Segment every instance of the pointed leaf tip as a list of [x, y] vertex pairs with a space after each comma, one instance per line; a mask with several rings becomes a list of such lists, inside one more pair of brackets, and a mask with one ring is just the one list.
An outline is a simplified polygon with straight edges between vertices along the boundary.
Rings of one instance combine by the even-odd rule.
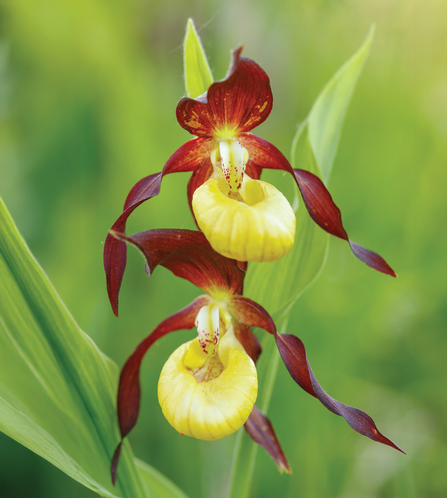
[[213, 77], [205, 52], [193, 21], [190, 17], [187, 22], [186, 33], [184, 41], [184, 72], [186, 92], [189, 97], [195, 98], [206, 92], [213, 82]]

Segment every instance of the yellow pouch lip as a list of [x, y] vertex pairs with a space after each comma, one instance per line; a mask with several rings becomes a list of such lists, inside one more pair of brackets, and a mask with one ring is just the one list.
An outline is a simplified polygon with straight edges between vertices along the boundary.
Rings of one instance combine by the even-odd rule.
[[179, 433], [204, 440], [218, 440], [235, 432], [246, 422], [253, 408], [257, 394], [257, 375], [255, 365], [240, 344], [235, 338], [233, 333], [229, 331], [219, 342], [219, 356], [225, 368], [219, 376], [207, 382], [198, 382], [184, 363], [185, 356], [190, 348], [198, 339], [185, 343], [175, 350], [166, 363], [161, 373], [158, 388], [158, 397], [164, 415], [168, 421]]
[[244, 178], [244, 183], [240, 191], [240, 199], [234, 198], [227, 191], [220, 178], [212, 177], [196, 190], [193, 196], [192, 204], [198, 225], [213, 248], [219, 253], [227, 257], [241, 261], [269, 262], [279, 259], [290, 250], [294, 242], [296, 226], [296, 221], [294, 213], [286, 198], [274, 187], [266, 182]]

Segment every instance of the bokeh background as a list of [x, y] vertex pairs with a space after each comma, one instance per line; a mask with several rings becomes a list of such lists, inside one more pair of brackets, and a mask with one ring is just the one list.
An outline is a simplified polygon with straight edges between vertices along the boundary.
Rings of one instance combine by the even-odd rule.
[[[31, 248], [77, 321], [108, 355], [121, 366], [134, 347], [157, 323], [198, 296], [198, 290], [160, 268], [149, 280], [142, 270], [143, 260], [132, 250], [121, 294], [120, 319], [114, 317], [107, 301], [102, 264], [102, 248], [107, 231], [118, 215], [130, 187], [143, 176], [160, 171], [170, 154], [190, 137], [175, 121], [175, 106], [184, 93], [181, 45], [188, 16], [194, 18], [217, 80], [225, 75], [230, 49], [244, 42], [244, 54], [260, 63], [271, 77], [275, 101], [273, 113], [256, 133], [276, 144], [289, 157], [292, 138], [322, 87], [345, 60], [359, 47], [372, 23], [377, 27], [372, 51], [348, 112], [330, 186], [351, 238], [383, 255], [399, 274], [397, 281], [372, 271], [355, 259], [344, 242], [332, 239], [328, 262], [320, 278], [295, 305], [288, 330], [304, 340], [313, 368], [324, 388], [339, 400], [361, 408], [374, 417], [379, 429], [407, 451], [407, 457], [360, 436], [295, 385], [282, 365], [279, 371], [269, 413], [293, 469], [292, 476], [280, 475], [267, 454], [258, 452], [252, 497], [447, 497], [447, 360], [446, 228], [447, 224], [447, 5], [441, 0], [344, 0], [233, 0], [227, 1], [115, 0], [3, 0], [0, 9], [0, 193]], [[174, 348], [191, 337], [193, 332], [178, 332], [154, 345], [143, 366], [143, 403], [139, 423], [130, 438], [135, 454], [167, 475], [191, 497], [224, 497], [235, 436], [212, 444], [178, 436], [163, 418], [156, 399], [156, 385], [162, 365]], [[0, 497], [60, 498], [93, 497], [91, 492], [15, 442], [0, 433]], [[139, 208], [129, 222], [129, 232], [162, 227], [193, 228], [185, 196], [188, 173], [165, 178], [160, 196]]]

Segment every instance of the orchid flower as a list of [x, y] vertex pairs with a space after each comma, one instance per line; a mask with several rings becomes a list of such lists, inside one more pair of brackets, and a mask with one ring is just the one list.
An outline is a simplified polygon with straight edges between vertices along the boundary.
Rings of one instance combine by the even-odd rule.
[[366, 413], [335, 400], [324, 391], [316, 379], [308, 362], [304, 346], [299, 338], [290, 334], [278, 334], [273, 320], [264, 308], [242, 295], [245, 272], [240, 269], [238, 263], [215, 252], [202, 232], [179, 229], [148, 230], [129, 236], [113, 231], [112, 236], [125, 243], [130, 243], [138, 248], [146, 259], [146, 271], [150, 275], [159, 264], [177, 276], [188, 280], [205, 292], [186, 307], [164, 320], [139, 344], [122, 369], [119, 383], [117, 407], [121, 438], [113, 457], [111, 468], [112, 478], [115, 483], [122, 442], [136, 424], [140, 405], [140, 384], [139, 375], [141, 363], [148, 349], [161, 337], [176, 330], [197, 328], [198, 337], [182, 345], [172, 353], [162, 370], [158, 386], [158, 397], [164, 416], [179, 433], [205, 440], [220, 439], [238, 430], [243, 425], [254, 441], [264, 447], [274, 459], [280, 471], [290, 472], [290, 468], [270, 422], [255, 405], [258, 385], [255, 365], [262, 349], [250, 327], [258, 327], [270, 333], [275, 339], [285, 365], [294, 380], [307, 392], [318, 399], [327, 409], [343, 417], [354, 430], [372, 439], [402, 451], [391, 441], [378, 431], [373, 421]]
[[[168, 160], [160, 173], [149, 175], [135, 184], [128, 195], [121, 215], [112, 226], [112, 230], [124, 233], [128, 216], [142, 203], [159, 194], [163, 175], [176, 172], [193, 172], [188, 184], [188, 200], [197, 224], [213, 248], [224, 256], [241, 261], [272, 261], [285, 255], [295, 241], [295, 216], [287, 200], [275, 187], [259, 180], [262, 168], [279, 169], [289, 172], [297, 184], [310, 216], [323, 230], [348, 242], [354, 254], [369, 266], [388, 275], [397, 276], [388, 264], [377, 254], [351, 241], [343, 225], [340, 212], [322, 181], [311, 172], [292, 168], [288, 160], [274, 145], [250, 132], [265, 121], [271, 112], [273, 100], [269, 78], [263, 69], [251, 59], [241, 56], [242, 47], [233, 51], [228, 74], [223, 80], [213, 83], [206, 93], [196, 98], [181, 98], [176, 111], [178, 123], [195, 137], [179, 148]], [[114, 313], [118, 316], [118, 295], [126, 264], [127, 247], [125, 243], [109, 234], [105, 242], [104, 259], [108, 292]]]

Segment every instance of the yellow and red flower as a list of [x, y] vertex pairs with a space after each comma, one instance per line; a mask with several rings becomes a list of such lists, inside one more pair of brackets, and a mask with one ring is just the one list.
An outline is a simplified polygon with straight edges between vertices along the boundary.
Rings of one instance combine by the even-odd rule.
[[[240, 269], [236, 260], [227, 258], [214, 251], [202, 232], [176, 229], [144, 231], [131, 236], [116, 232], [111, 233], [117, 240], [135, 245], [146, 257], [146, 270], [150, 275], [159, 264], [177, 276], [188, 280], [206, 293], [159, 324], [152, 333], [142, 341], [124, 365], [120, 377], [117, 406], [119, 424], [122, 438], [126, 437], [137, 422], [140, 404], [140, 386], [139, 375], [141, 363], [148, 349], [161, 337], [176, 330], [197, 328], [198, 337], [182, 345], [170, 356], [161, 372], [158, 389], [159, 401], [166, 419], [179, 433], [206, 440], [220, 439], [234, 432], [244, 425], [253, 440], [265, 448], [273, 458], [281, 471], [289, 472], [290, 468], [269, 420], [256, 407], [257, 385], [256, 362], [261, 352], [260, 345], [250, 327], [258, 327], [273, 335], [284, 363], [294, 380], [307, 392], [318, 399], [327, 409], [343, 417], [354, 430], [372, 439], [402, 451], [378, 431], [372, 419], [365, 413], [335, 400], [322, 389], [308, 363], [304, 346], [298, 337], [290, 334], [278, 334], [274, 322], [265, 309], [242, 294], [245, 273]], [[121, 440], [113, 456], [111, 470], [114, 483], [121, 449]]]
[[[384, 273], [395, 276], [394, 272], [380, 256], [349, 240], [341, 220], [341, 214], [323, 183], [316, 175], [302, 169], [293, 169], [283, 154], [269, 142], [251, 133], [252, 129], [264, 122], [270, 113], [273, 100], [269, 78], [262, 68], [252, 60], [241, 56], [241, 47], [232, 52], [232, 59], [227, 76], [223, 80], [213, 83], [205, 94], [195, 99], [185, 98], [180, 100], [176, 111], [178, 123], [195, 137], [179, 148], [167, 161], [162, 172], [145, 177], [132, 188], [125, 202], [123, 212], [113, 225], [112, 230], [124, 233], [128, 217], [141, 203], [159, 194], [163, 176], [170, 173], [189, 171], [193, 172], [188, 184], [188, 199], [197, 224], [213, 248], [222, 255], [241, 261], [272, 261], [281, 257], [291, 248], [295, 235], [295, 216], [289, 204], [282, 194], [271, 185], [258, 179], [263, 168], [286, 170], [292, 175], [298, 186], [309, 214], [316, 223], [327, 232], [348, 241], [354, 254], [369, 266]], [[108, 234], [105, 245], [104, 259], [109, 297], [115, 314], [118, 315], [118, 295], [126, 264], [126, 244]]]

